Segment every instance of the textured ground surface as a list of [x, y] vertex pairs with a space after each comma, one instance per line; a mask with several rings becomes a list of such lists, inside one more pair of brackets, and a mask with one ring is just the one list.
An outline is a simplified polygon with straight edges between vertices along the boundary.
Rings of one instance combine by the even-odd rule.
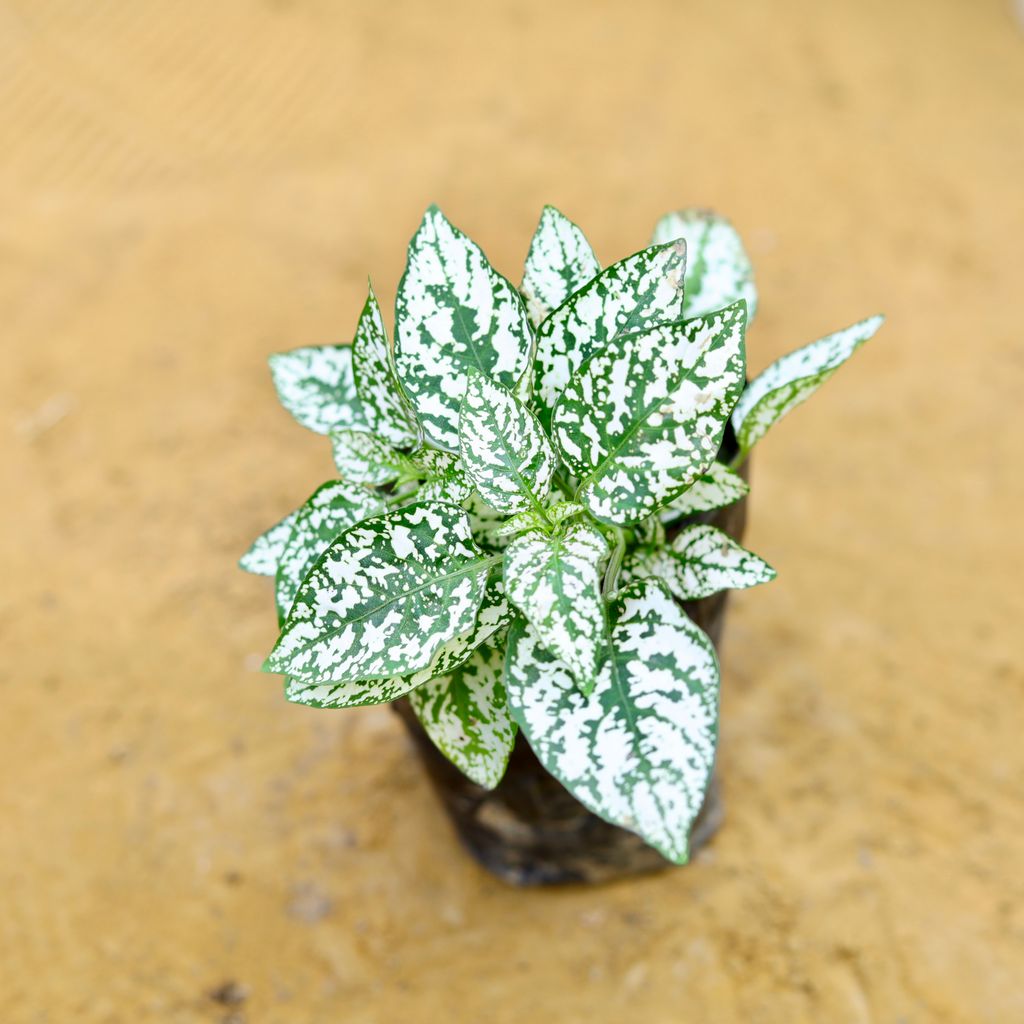
[[[1004, 1022], [1024, 1020], [1024, 696], [1020, 524], [1024, 373], [1020, 308], [1024, 228], [1024, 43], [1008, 7], [992, 0], [701, 2], [620, 4], [334, 4], [319, 0], [128, 4], [78, 0], [0, 2], [0, 345], [0, 546], [0, 1019], [6, 1024], [225, 1021], [276, 1024], [517, 1021]], [[394, 720], [382, 709], [338, 715], [286, 706], [274, 681], [253, 671], [274, 637], [270, 586], [233, 569], [246, 541], [330, 475], [328, 447], [276, 408], [263, 358], [274, 349], [349, 338], [371, 270], [381, 295], [393, 295], [408, 237], [427, 201], [436, 200], [514, 277], [542, 201], [554, 201], [583, 224], [606, 262], [639, 246], [659, 212], [689, 201], [720, 207], [743, 229], [758, 264], [763, 310], [750, 340], [753, 365], [880, 308], [890, 315], [885, 331], [815, 401], [778, 428], [757, 452], [751, 545], [782, 570], [777, 583], [736, 600], [726, 648], [722, 770], [729, 821], [711, 849], [688, 869], [595, 891], [514, 892], [481, 875], [457, 849]]]

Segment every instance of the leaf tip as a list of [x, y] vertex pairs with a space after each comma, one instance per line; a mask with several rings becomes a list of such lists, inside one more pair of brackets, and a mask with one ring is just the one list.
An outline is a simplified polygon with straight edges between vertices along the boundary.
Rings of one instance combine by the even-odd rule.
[[678, 866], [684, 866], [688, 864], [690, 860], [690, 853], [689, 844], [687, 840], [678, 850], [667, 850], [659, 847], [659, 850], [669, 861]]

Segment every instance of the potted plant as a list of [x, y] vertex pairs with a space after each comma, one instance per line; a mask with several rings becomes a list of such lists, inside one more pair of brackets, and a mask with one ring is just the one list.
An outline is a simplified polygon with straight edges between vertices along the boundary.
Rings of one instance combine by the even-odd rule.
[[757, 304], [750, 263], [732, 226], [711, 213], [690, 209], [661, 219], [649, 247], [603, 269], [579, 228], [550, 206], [543, 211], [518, 289], [491, 266], [481, 250], [432, 206], [413, 238], [396, 300], [394, 347], [371, 289], [350, 345], [301, 348], [269, 359], [278, 396], [300, 425], [330, 436], [338, 475], [258, 539], [240, 561], [243, 569], [274, 576], [280, 635], [263, 668], [284, 675], [288, 700], [322, 709], [394, 702], [464, 843], [488, 869], [519, 884], [601, 879], [687, 860], [721, 818], [713, 772], [718, 728], [719, 665], [716, 652], [726, 592], [770, 581], [776, 572], [742, 546], [748, 453], [770, 426], [811, 394], [880, 326], [875, 316], [792, 352], [747, 383], [744, 336]]

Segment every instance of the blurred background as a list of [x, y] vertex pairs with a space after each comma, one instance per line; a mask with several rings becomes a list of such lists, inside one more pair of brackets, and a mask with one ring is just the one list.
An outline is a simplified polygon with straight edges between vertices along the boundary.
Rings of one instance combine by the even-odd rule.
[[[1019, 302], [1024, 252], [1024, 36], [1013, 5], [1002, 0], [439, 2], [1, 0], [0, 5], [0, 487], [0, 1020], [7, 1024], [446, 1022], [1003, 1022], [1024, 1020], [1024, 689], [1020, 529], [1024, 359]], [[234, 568], [249, 540], [332, 475], [329, 444], [299, 428], [276, 403], [264, 358], [277, 349], [350, 340], [370, 273], [387, 310], [413, 229], [431, 200], [480, 243], [498, 268], [516, 281], [542, 204], [551, 201], [583, 226], [604, 263], [643, 247], [659, 214], [682, 205], [712, 206], [735, 221], [755, 261], [762, 307], [748, 343], [754, 371], [786, 351], [879, 310], [889, 323], [836, 379], [757, 447], [749, 544], [781, 571], [772, 587], [736, 595], [726, 633], [721, 764], [727, 824], [691, 867], [601, 889], [517, 892], [486, 876], [459, 849], [397, 724], [385, 708], [333, 714], [287, 705], [276, 680], [255, 671], [275, 636], [270, 584]]]

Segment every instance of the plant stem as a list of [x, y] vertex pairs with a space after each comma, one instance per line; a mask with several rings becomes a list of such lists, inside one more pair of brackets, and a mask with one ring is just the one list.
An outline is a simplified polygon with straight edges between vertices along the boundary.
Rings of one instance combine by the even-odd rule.
[[411, 479], [399, 480], [394, 483], [392, 493], [385, 495], [385, 500], [389, 507], [394, 507], [399, 505], [413, 494], [415, 489], [404, 489], [405, 484], [413, 482], [416, 478], [409, 478]]
[[728, 463], [727, 468], [734, 472], [737, 472], [745, 461], [750, 451], [744, 451], [742, 448], [733, 459]]
[[573, 500], [573, 489], [569, 481], [561, 471], [555, 471], [553, 478], [554, 482], [561, 492], [564, 500]]
[[614, 592], [617, 585], [626, 549], [626, 538], [625, 531], [619, 527], [611, 527], [614, 531], [614, 546], [609, 561], [602, 590], [603, 595], [607, 596]]

